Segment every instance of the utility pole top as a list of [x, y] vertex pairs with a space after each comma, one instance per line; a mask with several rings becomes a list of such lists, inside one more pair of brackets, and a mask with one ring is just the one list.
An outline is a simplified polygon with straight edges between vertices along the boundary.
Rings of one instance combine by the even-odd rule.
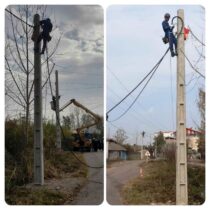
[[40, 18], [39, 14], [35, 14], [34, 17], [33, 21], [34, 25], [33, 32], [31, 39], [34, 41], [34, 45], [35, 49], [38, 48], [39, 43], [37, 43], [38, 37], [39, 37], [40, 29]]
[[178, 9], [177, 13], [182, 16], [184, 16], [184, 9]]
[[34, 20], [32, 21], [34, 21], [34, 25], [38, 25], [40, 20], [40, 15], [39, 14], [35, 14], [34, 16]]

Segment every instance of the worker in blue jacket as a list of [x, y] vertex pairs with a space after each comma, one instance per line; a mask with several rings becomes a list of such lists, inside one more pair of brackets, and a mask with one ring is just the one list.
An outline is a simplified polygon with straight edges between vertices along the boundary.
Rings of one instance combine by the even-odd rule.
[[[168, 14], [167, 12], [164, 16], [164, 21], [162, 22], [162, 26], [165, 33], [165, 37], [163, 39], [164, 43], [167, 43], [167, 41], [169, 42], [169, 46], [172, 58], [173, 57], [178, 55], [177, 52], [177, 40], [173, 33], [174, 26], [171, 27], [168, 22], [169, 22], [170, 16], [169, 12]], [[174, 50], [174, 46], [175, 48], [175, 53]]]
[[43, 45], [42, 49], [41, 54], [44, 54], [44, 52], [46, 48], [47, 42], [49, 42], [51, 39], [50, 33], [52, 30], [53, 26], [50, 19], [48, 17], [46, 20], [42, 20], [41, 19], [40, 24], [42, 28], [42, 32], [40, 34], [38, 38], [38, 42], [40, 42], [43, 38]]

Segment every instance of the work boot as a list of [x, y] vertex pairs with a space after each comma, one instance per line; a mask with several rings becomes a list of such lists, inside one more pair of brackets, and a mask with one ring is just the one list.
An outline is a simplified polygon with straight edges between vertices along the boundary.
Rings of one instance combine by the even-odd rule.
[[172, 51], [171, 53], [171, 57], [174, 57], [176, 54]]
[[175, 56], [178, 56], [178, 53], [176, 49], [175, 54]]
[[44, 54], [44, 51], [41, 51], [40, 55]]

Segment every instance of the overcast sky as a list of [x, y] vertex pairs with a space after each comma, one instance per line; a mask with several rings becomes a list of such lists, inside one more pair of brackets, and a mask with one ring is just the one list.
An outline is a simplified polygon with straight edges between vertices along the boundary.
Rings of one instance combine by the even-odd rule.
[[[107, 111], [127, 94], [150, 70], [154, 66], [164, 53], [168, 47], [161, 42], [164, 35], [161, 24], [165, 13], [168, 12], [173, 16], [177, 15], [177, 9], [182, 8], [185, 12], [185, 26], [189, 25], [194, 33], [201, 39], [205, 40], [205, 12], [203, 8], [199, 6], [142, 6], [137, 5], [133, 6], [112, 6], [108, 8], [107, 13]], [[107, 133], [108, 137], [112, 137], [118, 128], [123, 128], [126, 132], [128, 137], [127, 142], [132, 144], [136, 142], [135, 137], [137, 132], [146, 131], [146, 137], [145, 142], [148, 143], [153, 139], [149, 137], [155, 132], [175, 130], [176, 124], [176, 58], [171, 58], [169, 53], [163, 61], [149, 84], [134, 106], [130, 109], [128, 113], [120, 119], [112, 123], [107, 123]], [[198, 88], [204, 88], [205, 81], [191, 69], [186, 61], [186, 99], [187, 121], [187, 127], [197, 127], [200, 123], [200, 117], [197, 105], [198, 97]], [[185, 42], [186, 46], [185, 53], [194, 65], [199, 57], [197, 50], [202, 51], [202, 46], [189, 35], [189, 39]], [[109, 114], [109, 120], [111, 121], [117, 118], [132, 102], [134, 98], [139, 92], [141, 87], [129, 98]], [[202, 58], [196, 66], [202, 74], [205, 74], [205, 64]]]
[[[61, 41], [53, 59], [53, 61], [56, 65], [54, 69], [59, 71], [59, 86], [61, 98], [60, 101], [60, 106], [64, 105], [68, 100], [74, 98], [98, 114], [103, 115], [103, 82], [104, 78], [103, 63], [103, 41], [104, 37], [103, 30], [103, 9], [98, 6], [81, 6], [69, 5], [57, 6], [59, 5], [52, 6], [47, 6], [44, 18], [50, 17], [54, 27], [51, 35], [53, 40], [47, 44], [50, 53], [55, 45], [54, 44], [59, 38], [62, 35]], [[49, 87], [43, 90], [43, 117], [50, 117], [54, 114], [49, 105], [51, 98]], [[55, 74], [54, 71], [51, 77], [53, 89], [55, 91]], [[17, 9], [20, 6], [10, 6], [13, 13], [18, 15]], [[71, 111], [68, 107], [63, 114], [67, 114]], [[6, 14], [6, 26], [8, 22], [8, 14]], [[33, 44], [30, 52], [33, 54]], [[46, 55], [42, 55], [42, 60], [44, 60]], [[11, 112], [6, 109], [7, 113], [11, 114]], [[18, 20], [14, 20], [19, 24]], [[5, 102], [9, 104], [9, 100]]]

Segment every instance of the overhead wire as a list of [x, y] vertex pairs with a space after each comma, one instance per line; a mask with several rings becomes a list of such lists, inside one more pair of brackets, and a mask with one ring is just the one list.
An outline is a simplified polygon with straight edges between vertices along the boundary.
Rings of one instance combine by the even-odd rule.
[[[144, 117], [146, 116], [144, 116], [138, 112], [136, 111], [138, 110], [135, 110], [135, 114], [137, 112], [137, 114], [141, 115], [143, 118], [151, 124], [154, 126], [152, 127], [156, 127], [156, 128], [160, 126], [160, 123], [161, 125], [162, 123], [162, 127], [166, 127], [164, 124], [163, 126], [162, 122], [158, 122], [158, 126], [154, 124], [153, 120], [151, 120]], [[129, 90], [121, 81], [113, 71], [107, 66], [107, 68], [112, 74], [115, 78], [128, 93], [129, 91]], [[115, 91], [108, 87], [113, 94], [114, 92], [114, 96], [115, 94], [119, 99], [121, 98]], [[143, 108], [142, 104], [137, 101], [136, 104], [137, 102], [138, 106], [140, 106], [146, 111], [144, 107]], [[133, 94], [132, 96], [131, 94], [132, 98], [134, 98]], [[132, 115], [135, 117], [136, 117], [136, 115]], [[124, 103], [127, 104], [128, 106], [128, 103]]]
[[[118, 106], [129, 96], [144, 82], [147, 78], [155, 69], [157, 65], [157, 63], [147, 74], [133, 89], [127, 94], [115, 105], [110, 109], [108, 110], [106, 114], [108, 115], [108, 114], [112, 111]], [[167, 51], [168, 53], [169, 48]]]
[[[133, 110], [132, 109], [133, 113], [132, 111], [131, 114], [134, 120], [135, 119], [138, 123], [142, 120], [144, 120], [144, 123], [147, 123], [150, 127], [157, 128], [159, 129], [160, 127], [155, 124], [154, 123], [152, 120], [150, 120], [147, 118], [141, 113], [136, 110], [135, 109], [135, 114]], [[109, 90], [116, 96], [120, 99], [121, 97], [114, 91], [110, 88], [108, 87]], [[124, 107], [119, 106], [120, 109], [124, 111], [125, 111]], [[125, 104], [129, 106], [129, 104], [125, 102]], [[139, 116], [142, 118], [137, 117]], [[163, 127], [165, 127], [164, 125]]]
[[205, 46], [205, 45], [193, 32], [189, 26], [188, 26], [190, 30], [191, 35], [202, 45]]
[[132, 94], [132, 92], [138, 88], [147, 78], [148, 76], [149, 78], [146, 83], [143, 87], [139, 93], [135, 98], [134, 100], [130, 105], [120, 116], [113, 120], [110, 121], [113, 122], [118, 120], [128, 112], [131, 107], [132, 109], [132, 107], [138, 99], [148, 84], [149, 82], [150, 81], [157, 70], [160, 64], [168, 52], [169, 51], [169, 47], [165, 52], [163, 56], [161, 58], [157, 63], [149, 72], [135, 87], [122, 99], [106, 113], [108, 117], [108, 114], [123, 102], [128, 96]]
[[28, 25], [30, 27], [35, 27], [33, 25], [29, 24], [25, 21], [10, 11], [11, 10], [5, 9], [5, 11], [9, 13], [17, 19]]
[[193, 65], [190, 60], [183, 51], [183, 50], [180, 49], [180, 51], [181, 51], [188, 62], [191, 68], [203, 78], [205, 79], [205, 76], [196, 69]]

